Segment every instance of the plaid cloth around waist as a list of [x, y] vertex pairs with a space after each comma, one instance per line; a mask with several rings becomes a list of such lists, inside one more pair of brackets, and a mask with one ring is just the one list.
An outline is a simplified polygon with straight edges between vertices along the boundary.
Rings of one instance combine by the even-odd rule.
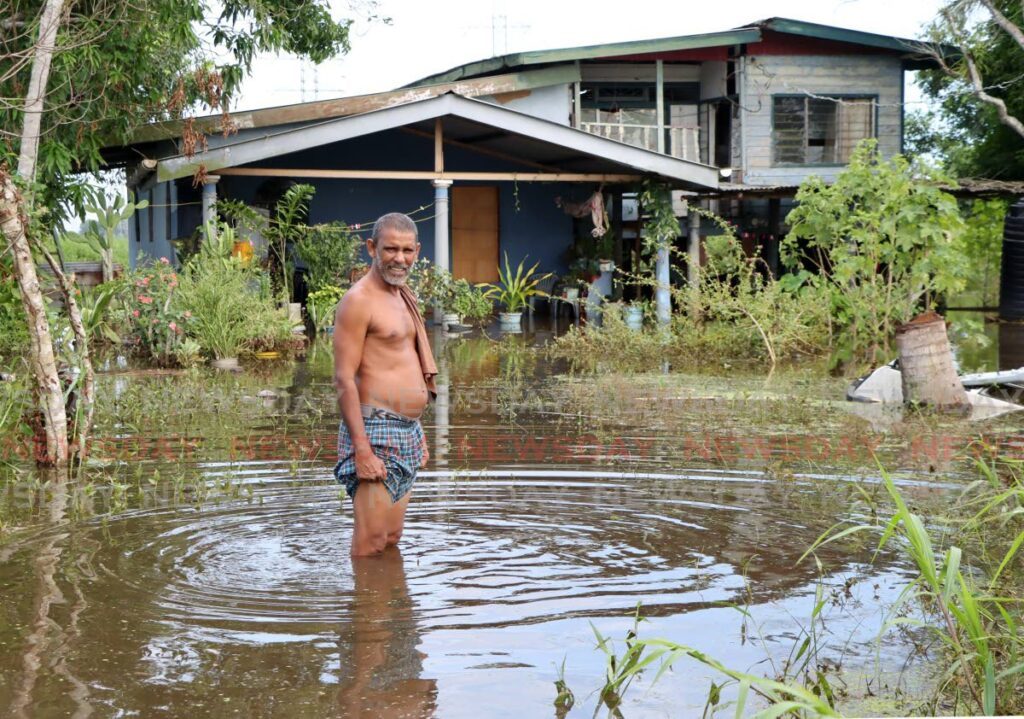
[[[387, 472], [384, 483], [393, 501], [397, 501], [410, 489], [423, 458], [424, 435], [419, 420], [370, 417], [363, 420], [366, 433], [374, 454], [384, 462]], [[338, 461], [334, 470], [335, 479], [345, 485], [350, 496], [354, 495], [358, 482], [356, 475], [355, 449], [347, 427], [343, 421], [339, 425], [338, 448]]]

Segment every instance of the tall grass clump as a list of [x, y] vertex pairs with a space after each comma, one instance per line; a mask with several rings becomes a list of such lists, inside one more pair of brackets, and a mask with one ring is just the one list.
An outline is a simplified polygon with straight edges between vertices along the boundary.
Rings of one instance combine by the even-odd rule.
[[[613, 302], [602, 309], [602, 327], [572, 328], [552, 344], [552, 356], [566, 359], [576, 370], [612, 369], [618, 371], [645, 371], [657, 369], [665, 362], [678, 366], [727, 361], [740, 361], [772, 366], [800, 357], [819, 356], [828, 352], [828, 308], [816, 296], [816, 291], [806, 287], [806, 275], [789, 275], [774, 281], [768, 267], [759, 255], [746, 256], [732, 226], [709, 213], [703, 213], [718, 224], [722, 233], [705, 238], [706, 263], [699, 269], [696, 286], [674, 285], [670, 289], [674, 312], [666, 326], [648, 324], [642, 332], [632, 331], [623, 323], [621, 306]], [[657, 281], [649, 275], [626, 275], [631, 284], [654, 289]]]
[[291, 338], [291, 325], [284, 311], [277, 307], [267, 277], [230, 254], [235, 235], [229, 226], [221, 225], [216, 232], [207, 231], [208, 236], [197, 254], [191, 257], [181, 272], [174, 304], [188, 320], [185, 329], [186, 334], [195, 340], [204, 353], [218, 359], [238, 356], [241, 352], [269, 349], [288, 344]]
[[[861, 532], [879, 533], [877, 551], [887, 546], [895, 547], [911, 562], [917, 574], [891, 609], [887, 628], [907, 624], [931, 633], [947, 657], [930, 710], [951, 708], [955, 714], [1007, 715], [1024, 712], [1024, 636], [1020, 627], [1024, 614], [1024, 573], [1019, 556], [1024, 539], [1024, 490], [1020, 462], [979, 461], [982, 477], [967, 488], [947, 517], [938, 517], [930, 523], [911, 510], [888, 473], [882, 471], [882, 481], [893, 506], [889, 519], [836, 525], [817, 540], [808, 553], [825, 544]], [[913, 601], [926, 613], [926, 619], [912, 619], [899, 610]], [[865, 494], [870, 517], [885, 517]], [[928, 524], [945, 523], [947, 531], [941, 534]], [[941, 546], [935, 534], [949, 542]]]

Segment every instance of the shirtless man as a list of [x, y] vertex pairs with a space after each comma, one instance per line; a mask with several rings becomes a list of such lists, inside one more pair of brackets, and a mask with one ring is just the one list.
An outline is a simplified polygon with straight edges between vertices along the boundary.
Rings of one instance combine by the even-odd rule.
[[334, 338], [335, 383], [343, 422], [339, 429], [339, 460], [334, 474], [353, 500], [354, 524], [351, 552], [353, 556], [376, 555], [399, 541], [412, 486], [418, 469], [424, 466], [429, 455], [419, 419], [427, 403], [436, 370], [414, 296], [405, 285], [420, 250], [415, 223], [408, 216], [392, 212], [378, 219], [366, 247], [372, 260], [371, 270], [346, 293], [337, 308]]

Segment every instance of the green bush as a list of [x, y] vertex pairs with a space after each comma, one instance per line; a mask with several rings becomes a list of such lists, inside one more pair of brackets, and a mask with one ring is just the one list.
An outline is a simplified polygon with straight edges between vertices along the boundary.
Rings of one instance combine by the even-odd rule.
[[306, 304], [307, 313], [311, 322], [317, 331], [333, 325], [336, 306], [347, 290], [340, 287], [332, 286], [325, 286], [309, 294]]
[[17, 282], [5, 267], [0, 266], [0, 358], [7, 360], [26, 351], [29, 345], [29, 337], [27, 323]]
[[792, 270], [805, 272], [808, 301], [821, 301], [829, 308], [833, 364], [860, 363], [875, 364], [892, 359], [895, 329], [923, 310], [933, 307], [939, 298], [952, 295], [964, 289], [963, 258], [957, 243], [965, 228], [955, 198], [939, 188], [950, 180], [930, 168], [911, 163], [901, 155], [885, 160], [878, 155], [876, 141], [866, 140], [858, 146], [849, 165], [830, 186], [814, 176], [803, 183], [796, 197], [799, 204], [786, 218], [792, 229], [782, 244], [782, 259]]
[[197, 342], [205, 353], [217, 359], [238, 356], [243, 351], [261, 351], [278, 349], [291, 343], [291, 323], [284, 312], [276, 307], [268, 279], [257, 270], [245, 265], [237, 258], [230, 256], [235, 234], [229, 226], [221, 225], [214, 234], [210, 233], [197, 254], [192, 257], [181, 273], [179, 287], [172, 306], [187, 319], [186, 334]]
[[452, 312], [456, 313], [466, 321], [476, 324], [481, 324], [490, 318], [493, 313], [493, 304], [482, 289], [473, 286], [465, 279], [454, 280], [451, 286], [451, 298], [448, 306]]
[[177, 355], [178, 348], [186, 333], [188, 327], [195, 319], [187, 306], [183, 307], [178, 297], [182, 280], [165, 257], [156, 262], [144, 265], [120, 279], [120, 298], [124, 308], [121, 319], [125, 326], [119, 331], [140, 357], [159, 366], [173, 366], [178, 364]]
[[304, 228], [294, 246], [295, 254], [306, 263], [309, 271], [308, 284], [312, 292], [330, 287], [348, 287], [351, 271], [358, 265], [362, 239], [343, 223], [329, 223]]

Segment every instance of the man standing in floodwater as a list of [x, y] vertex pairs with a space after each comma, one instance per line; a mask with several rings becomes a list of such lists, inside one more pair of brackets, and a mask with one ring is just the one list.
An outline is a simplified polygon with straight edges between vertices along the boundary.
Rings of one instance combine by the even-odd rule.
[[351, 551], [353, 556], [374, 555], [398, 543], [403, 529], [405, 513], [417, 471], [425, 465], [429, 454], [419, 419], [431, 395], [436, 393], [433, 381], [437, 371], [415, 297], [406, 284], [420, 249], [415, 223], [405, 214], [390, 213], [378, 218], [366, 246], [372, 261], [371, 270], [346, 293], [337, 307], [334, 338], [335, 383], [342, 419], [339, 429], [338, 462], [333, 473], [353, 500], [354, 524]]

